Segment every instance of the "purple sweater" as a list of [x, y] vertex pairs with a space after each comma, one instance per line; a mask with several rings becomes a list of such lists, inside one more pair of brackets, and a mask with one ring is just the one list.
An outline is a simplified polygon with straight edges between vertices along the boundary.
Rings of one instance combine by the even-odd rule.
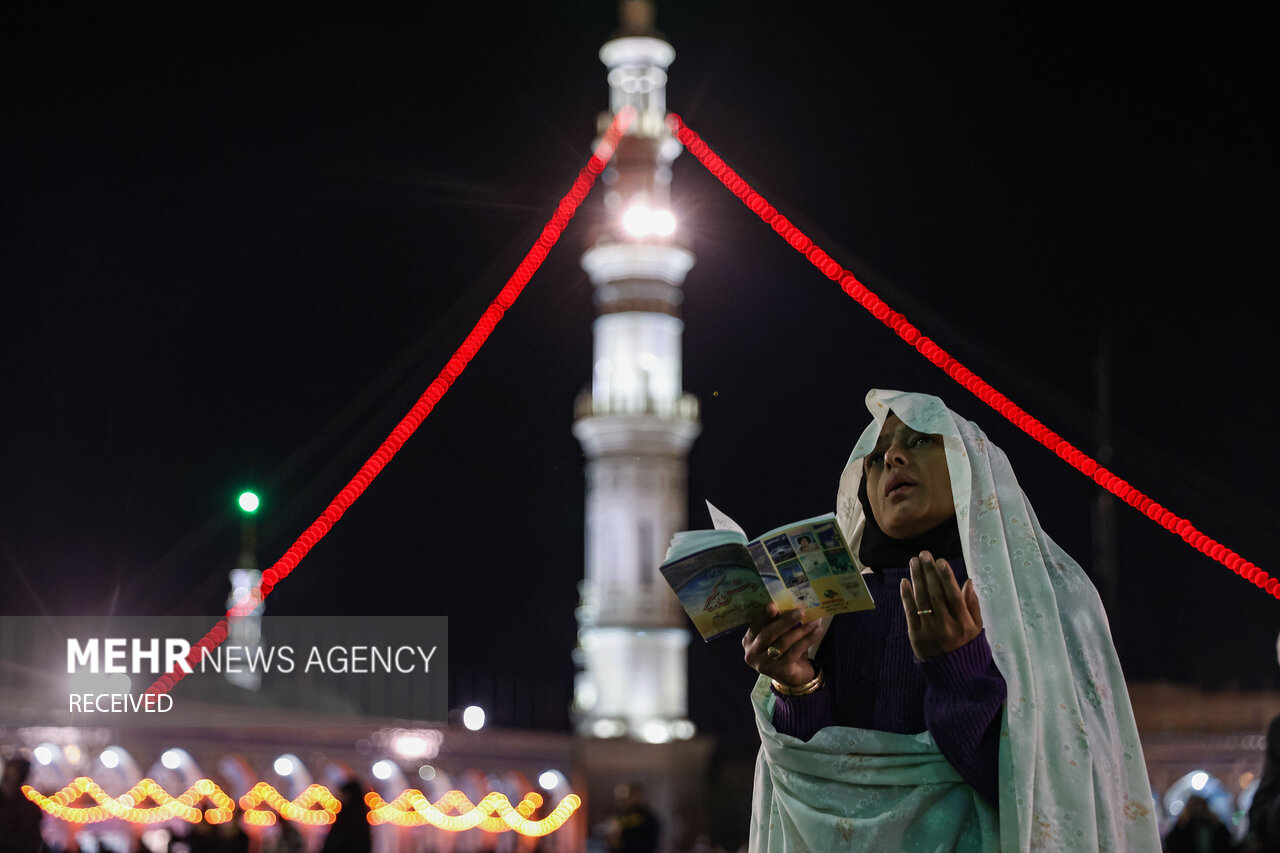
[[[929, 730], [943, 755], [981, 796], [995, 805], [998, 800], [997, 768], [1002, 709], [1006, 698], [1006, 683], [994, 663], [985, 632], [958, 650], [926, 661], [916, 660], [911, 647], [898, 585], [910, 571], [905, 567], [877, 571], [863, 575], [877, 605], [874, 610], [835, 616], [815, 658], [826, 676], [823, 688], [803, 697], [777, 697], [773, 720], [776, 730], [807, 741], [824, 726], [837, 725], [908, 734]], [[962, 559], [948, 560], [961, 587], [968, 575]]]

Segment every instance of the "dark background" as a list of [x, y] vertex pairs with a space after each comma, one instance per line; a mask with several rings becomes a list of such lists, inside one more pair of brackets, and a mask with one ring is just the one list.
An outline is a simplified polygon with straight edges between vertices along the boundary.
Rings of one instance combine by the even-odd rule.
[[[0, 451], [0, 613], [221, 614], [240, 538], [233, 497], [246, 486], [260, 490], [259, 558], [265, 569], [310, 523], [426, 387], [510, 273], [586, 160], [608, 89], [596, 52], [618, 21], [604, 0], [515, 6], [464, 4], [391, 12], [203, 4], [99, 4], [9, 12], [2, 32], [3, 442]], [[762, 193], [930, 336], [1064, 437], [1094, 453], [1096, 351], [1111, 336], [1115, 472], [1269, 572], [1280, 572], [1271, 298], [1277, 283], [1277, 131], [1271, 27], [1241, 14], [1115, 5], [1103, 13], [1059, 5], [832, 9], [822, 3], [708, 2], [658, 5], [658, 24], [676, 49], [667, 102]], [[573, 398], [591, 376], [590, 288], [576, 260], [602, 210], [597, 190], [489, 343], [380, 479], [269, 599], [267, 614], [448, 615], [455, 704], [481, 698], [499, 724], [567, 727], [583, 524], [583, 455], [570, 433]], [[699, 261], [686, 282], [685, 386], [702, 399], [704, 428], [690, 459], [691, 526], [707, 526], [700, 500], [710, 498], [752, 531], [832, 508], [837, 475], [867, 418], [861, 399], [869, 386], [937, 392], [1008, 451], [1047, 531], [1088, 567], [1094, 485], [952, 383], [810, 267], [685, 154], [675, 163], [675, 211]], [[1128, 676], [1218, 687], [1277, 687], [1278, 603], [1126, 507], [1118, 509], [1120, 592], [1110, 614]], [[744, 697], [752, 678], [733, 639], [691, 647], [691, 712], [698, 726], [746, 749], [754, 736]]]

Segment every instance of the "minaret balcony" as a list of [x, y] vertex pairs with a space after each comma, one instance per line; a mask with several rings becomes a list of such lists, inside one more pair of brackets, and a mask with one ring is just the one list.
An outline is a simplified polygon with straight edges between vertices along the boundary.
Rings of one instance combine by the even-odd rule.
[[700, 415], [700, 403], [696, 396], [685, 392], [673, 399], [657, 399], [650, 397], [625, 396], [601, 400], [595, 398], [590, 390], [584, 390], [575, 400], [575, 422], [586, 418], [622, 415], [648, 415], [698, 423]]
[[674, 595], [658, 575], [658, 566], [651, 568], [655, 576], [653, 587], [614, 582], [606, 583], [581, 582], [580, 587], [582, 604], [577, 609], [576, 614], [581, 628], [608, 628], [623, 627], [641, 629], [683, 628], [685, 624], [684, 613]]
[[595, 287], [627, 281], [647, 281], [679, 287], [697, 260], [692, 252], [679, 246], [668, 243], [626, 241], [622, 242], [602, 241], [584, 251], [580, 264]]

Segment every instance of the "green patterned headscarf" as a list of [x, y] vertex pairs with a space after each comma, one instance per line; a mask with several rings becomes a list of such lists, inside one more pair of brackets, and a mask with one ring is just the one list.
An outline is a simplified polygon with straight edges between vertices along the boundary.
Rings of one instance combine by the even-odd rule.
[[913, 430], [942, 435], [968, 574], [977, 592], [994, 661], [1007, 682], [1008, 696], [1000, 754], [1000, 847], [1006, 851], [1046, 850], [1159, 851], [1160, 845], [1150, 786], [1126, 686], [1097, 591], [1077, 563], [1045, 534], [1006, 457], [976, 425], [954, 414], [935, 396], [872, 389], [865, 400], [874, 419], [861, 436], [841, 477], [837, 501], [837, 519], [855, 551], [864, 521], [856, 495], [863, 471], [862, 458], [871, 452], [890, 410]]

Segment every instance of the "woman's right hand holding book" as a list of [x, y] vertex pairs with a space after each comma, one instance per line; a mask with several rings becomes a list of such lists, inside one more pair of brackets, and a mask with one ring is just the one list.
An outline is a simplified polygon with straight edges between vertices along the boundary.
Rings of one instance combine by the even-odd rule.
[[780, 612], [776, 604], [770, 603], [761, 618], [750, 624], [742, 640], [745, 662], [758, 672], [773, 680], [775, 689], [783, 693], [813, 685], [818, 679], [818, 673], [807, 652], [820, 636], [823, 620], [817, 619], [803, 624], [803, 608]]

